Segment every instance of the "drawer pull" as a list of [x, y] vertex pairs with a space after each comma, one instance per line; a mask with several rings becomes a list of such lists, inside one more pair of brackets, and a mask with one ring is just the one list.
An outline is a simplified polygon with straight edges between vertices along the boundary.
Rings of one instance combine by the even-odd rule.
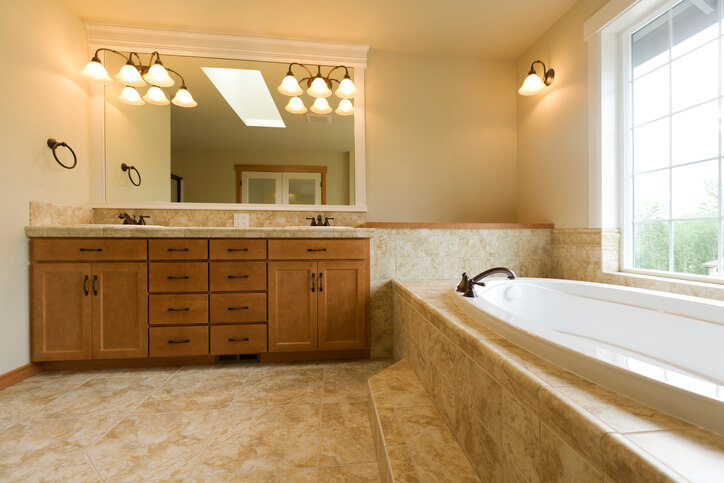
[[170, 280], [182, 280], [189, 279], [189, 276], [168, 276], [167, 278]]
[[85, 275], [83, 282], [83, 287], [84, 295], [87, 296], [89, 295], [88, 285], [89, 277], [88, 275]]
[[231, 342], [244, 342], [249, 341], [249, 338], [229, 338], [228, 341]]
[[93, 295], [96, 296], [98, 295], [98, 291], [96, 287], [96, 284], [98, 280], [98, 275], [94, 275], [93, 278], [92, 283], [92, 287]]
[[228, 248], [227, 251], [230, 252], [247, 252], [248, 250], [248, 248]]
[[168, 308], [168, 311], [171, 312], [179, 312], [190, 311], [190, 309], [189, 307], [186, 307], [182, 308]]
[[168, 248], [167, 251], [170, 252], [188, 252], [189, 250], [189, 248]]
[[168, 343], [171, 344], [179, 344], [190, 343], [190, 341], [189, 339], [186, 339], [182, 340], [168, 340]]
[[82, 252], [101, 252], [104, 250], [101, 248], [80, 248], [79, 250]]
[[312, 278], [311, 291], [314, 292], [315, 292], [315, 273], [312, 273]]
[[249, 278], [249, 275], [228, 275], [227, 278], [230, 279], [245, 279]]
[[307, 251], [310, 252], [326, 252], [327, 250], [326, 248], [322, 248], [316, 249], [312, 248], [308, 248]]
[[319, 292], [323, 292], [323, 274], [321, 271], [319, 274]]
[[246, 306], [243, 306], [239, 307], [228, 307], [227, 310], [232, 311], [242, 310], [246, 310], [250, 307]]

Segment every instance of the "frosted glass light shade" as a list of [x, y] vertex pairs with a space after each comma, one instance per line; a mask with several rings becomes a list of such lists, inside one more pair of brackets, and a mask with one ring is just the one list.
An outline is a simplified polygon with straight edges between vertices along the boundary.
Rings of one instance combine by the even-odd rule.
[[116, 77], [119, 82], [128, 86], [138, 87], [142, 87], [146, 85], [146, 84], [137, 68], [131, 64], [125, 64], [120, 70]]
[[156, 86], [151, 86], [143, 97], [142, 99], [151, 104], [158, 105], [168, 105], [170, 102], [166, 96], [163, 90]]
[[118, 98], [123, 102], [130, 105], [141, 105], [145, 104], [137, 90], [132, 86], [125, 86]]
[[307, 91], [310, 96], [317, 98], [324, 98], [329, 97], [332, 93], [328, 86], [326, 81], [321, 77], [315, 77]]
[[355, 97], [357, 91], [355, 86], [353, 82], [349, 77], [345, 77], [340, 83], [339, 87], [335, 92], [336, 96], [342, 99], [351, 99]]
[[326, 114], [331, 113], [332, 109], [325, 97], [318, 97], [315, 101], [311, 108], [311, 112], [318, 114]]
[[193, 98], [191, 94], [185, 87], [181, 87], [176, 93], [174, 97], [171, 102], [175, 105], [180, 107], [189, 108], [196, 107], [198, 104]]
[[546, 87], [543, 81], [539, 75], [535, 73], [530, 73], [526, 78], [521, 86], [517, 92], [521, 95], [528, 96], [538, 94]]
[[307, 112], [307, 108], [304, 105], [303, 101], [298, 97], [292, 97], [289, 102], [285, 107], [285, 111], [295, 114], [303, 114]]
[[174, 85], [174, 81], [169, 75], [167, 70], [161, 64], [157, 62], [151, 66], [147, 72], [143, 75], [143, 79], [150, 84], [161, 87], [169, 87]]
[[281, 94], [295, 97], [300, 96], [303, 92], [296, 78], [292, 75], [286, 75], [277, 89]]
[[81, 74], [86, 78], [90, 80], [106, 83], [112, 82], [112, 80], [108, 74], [105, 68], [97, 57], [94, 57], [85, 67]]
[[336, 114], [343, 116], [348, 116], [354, 114], [354, 108], [352, 102], [348, 99], [342, 99], [339, 104], [338, 108], [335, 111]]

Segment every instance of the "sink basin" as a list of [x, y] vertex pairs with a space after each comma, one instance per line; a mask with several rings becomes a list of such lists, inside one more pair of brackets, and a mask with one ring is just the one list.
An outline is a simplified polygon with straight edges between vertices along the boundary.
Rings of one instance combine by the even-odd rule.
[[127, 228], [166, 228], [165, 226], [148, 224], [144, 225], [134, 225], [112, 224], [77, 224], [76, 227], [87, 227], [104, 228], [108, 227]]
[[306, 229], [313, 230], [327, 230], [344, 229], [348, 229], [353, 228], [348, 226], [312, 226], [306, 225], [304, 226], [286, 226], [283, 228], [289, 229], [308, 230]]

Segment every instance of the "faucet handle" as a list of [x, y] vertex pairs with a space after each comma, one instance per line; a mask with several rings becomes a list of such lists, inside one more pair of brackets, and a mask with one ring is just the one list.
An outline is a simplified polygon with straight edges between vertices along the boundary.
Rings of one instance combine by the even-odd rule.
[[315, 217], [307, 217], [306, 220], [311, 220], [311, 222], [310, 226], [317, 226], [316, 219]]
[[324, 225], [322, 226], [331, 226], [330, 220], [334, 220], [334, 217], [325, 217]]
[[140, 215], [138, 216], [137, 225], [146, 225], [145, 219], [150, 218], [152, 217], [149, 215]]

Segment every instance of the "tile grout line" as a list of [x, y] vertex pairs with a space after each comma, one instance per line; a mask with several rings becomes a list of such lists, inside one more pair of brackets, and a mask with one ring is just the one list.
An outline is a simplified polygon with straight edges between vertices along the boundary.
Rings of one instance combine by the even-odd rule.
[[317, 459], [315, 467], [315, 482], [318, 482], [319, 478], [319, 465], [321, 449], [322, 430], [322, 426], [324, 406], [324, 396], [325, 384], [327, 375], [327, 371], [326, 367], [323, 367], [321, 394], [319, 409], [320, 413], [319, 418], [318, 430], [317, 447]]

